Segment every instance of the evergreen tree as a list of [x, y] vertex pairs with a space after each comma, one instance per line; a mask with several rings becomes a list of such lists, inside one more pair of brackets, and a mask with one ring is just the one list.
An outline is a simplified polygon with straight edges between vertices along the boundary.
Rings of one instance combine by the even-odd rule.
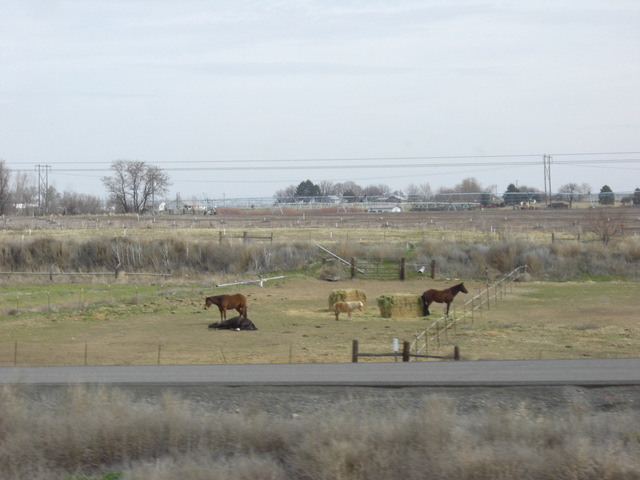
[[640, 188], [636, 188], [634, 192], [633, 199], [633, 205], [640, 205]]
[[523, 195], [520, 190], [515, 184], [512, 183], [508, 185], [507, 190], [503, 195], [503, 198], [505, 205], [516, 205], [523, 201]]
[[614, 194], [612, 190], [608, 185], [604, 185], [601, 189], [599, 195], [599, 203], [602, 205], [613, 205], [614, 203]]
[[306, 197], [306, 201], [309, 201], [309, 197], [318, 197], [321, 195], [321, 191], [320, 187], [309, 180], [301, 182], [298, 186], [295, 195], [297, 197]]

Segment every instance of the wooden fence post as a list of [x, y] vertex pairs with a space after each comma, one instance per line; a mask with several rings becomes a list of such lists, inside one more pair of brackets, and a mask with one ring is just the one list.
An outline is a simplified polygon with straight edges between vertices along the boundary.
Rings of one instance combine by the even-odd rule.
[[405, 362], [409, 362], [410, 356], [410, 343], [409, 341], [405, 341], [403, 342], [402, 361]]
[[400, 268], [400, 280], [403, 281], [405, 280], [405, 271], [406, 261], [404, 257], [402, 259], [401, 257]]
[[435, 279], [435, 276], [436, 262], [434, 258], [431, 262], [430, 267], [430, 277], [431, 279]]
[[351, 268], [351, 279], [354, 279], [356, 275], [356, 267], [355, 258], [353, 258], [352, 257], [350, 266]]
[[458, 346], [454, 346], [454, 350], [453, 359], [455, 361], [459, 361], [460, 359], [459, 347]]
[[357, 363], [358, 361], [358, 340], [353, 340], [352, 343], [352, 363]]

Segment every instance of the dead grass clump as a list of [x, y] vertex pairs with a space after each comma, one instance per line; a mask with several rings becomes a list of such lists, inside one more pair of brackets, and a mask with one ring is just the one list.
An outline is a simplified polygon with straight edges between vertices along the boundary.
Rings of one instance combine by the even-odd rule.
[[320, 407], [310, 413], [291, 416], [266, 413], [257, 406], [235, 413], [214, 410], [168, 393], [156, 401], [137, 400], [119, 390], [102, 387], [76, 387], [46, 396], [26, 396], [11, 386], [0, 389], [0, 468], [3, 480], [68, 480], [72, 478], [114, 478], [167, 480], [177, 478], [223, 480], [265, 478], [277, 480], [341, 479], [444, 478], [484, 480], [513, 477], [522, 480], [561, 478], [639, 478], [640, 458], [639, 413], [631, 410], [596, 411], [583, 404], [547, 411], [524, 406], [491, 405], [466, 412], [457, 410], [452, 400], [431, 396], [421, 405], [396, 407], [374, 399], [346, 400]]
[[492, 245], [488, 253], [487, 261], [490, 266], [502, 273], [508, 273], [517, 267], [518, 246], [513, 242], [504, 242], [502, 243]]
[[330, 310], [336, 302], [357, 301], [361, 301], [366, 306], [367, 295], [365, 291], [358, 289], [338, 289], [330, 292], [328, 300], [328, 303]]
[[367, 248], [367, 258], [378, 261], [383, 261], [388, 259], [392, 259], [401, 258], [404, 254], [404, 245], [384, 243], [382, 244], [372, 245]]
[[423, 316], [423, 304], [420, 296], [416, 294], [385, 294], [377, 297], [377, 304], [380, 311], [380, 315], [384, 318], [411, 318]]
[[636, 262], [640, 260], [640, 237], [636, 236], [626, 238], [619, 243], [618, 247], [621, 252], [626, 258], [630, 262]]
[[69, 243], [58, 239], [50, 238], [37, 238], [29, 246], [31, 253], [34, 262], [41, 264], [48, 265], [59, 263], [65, 263], [68, 258], [68, 247]]
[[537, 275], [542, 274], [546, 275], [550, 271], [557, 267], [557, 259], [549, 251], [549, 249], [545, 246], [531, 246], [531, 248], [525, 250], [520, 253], [515, 262], [520, 265], [527, 265], [527, 271], [531, 274]]
[[366, 250], [363, 246], [358, 243], [351, 242], [345, 241], [340, 241], [335, 244], [331, 249], [331, 251], [340, 257], [348, 261], [356, 257], [366, 257]]

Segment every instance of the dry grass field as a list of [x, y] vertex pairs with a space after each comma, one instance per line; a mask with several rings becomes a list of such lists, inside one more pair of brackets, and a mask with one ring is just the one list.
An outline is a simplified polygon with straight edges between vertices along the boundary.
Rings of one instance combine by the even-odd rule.
[[[557, 387], [499, 394], [458, 389], [447, 398], [431, 393], [386, 392], [348, 393], [312, 392], [308, 400], [314, 407], [292, 414], [290, 409], [302, 393], [284, 392], [270, 400], [282, 407], [283, 415], [268, 413], [254, 400], [271, 398], [268, 392], [233, 392], [244, 400], [236, 409], [217, 410], [219, 392], [200, 404], [166, 391], [151, 398], [135, 398], [118, 388], [80, 387], [45, 395], [30, 395], [15, 385], [0, 389], [0, 475], [9, 480], [230, 479], [388, 479], [399, 478], [514, 479], [640, 479], [637, 387], [622, 391]], [[167, 277], [49, 277], [48, 266], [24, 276], [4, 274], [0, 279], [0, 365], [66, 365], [350, 362], [352, 341], [358, 339], [361, 353], [391, 353], [394, 339], [411, 341], [444, 313], [441, 305], [432, 305], [430, 317], [382, 318], [375, 299], [380, 295], [419, 294], [429, 288], [444, 288], [463, 280], [470, 293], [457, 295], [450, 315], [461, 320], [430, 343], [428, 353], [448, 357], [458, 345], [463, 360], [635, 357], [640, 350], [640, 288], [639, 277], [605, 274], [594, 280], [552, 282], [534, 275], [528, 281], [511, 284], [481, 310], [462, 318], [464, 302], [486, 289], [483, 278], [449, 278], [441, 273], [433, 279], [412, 272], [405, 281], [349, 279], [333, 282], [318, 279], [318, 263], [259, 285], [214, 286], [246, 279], [246, 275], [187, 272]], [[500, 210], [391, 215], [339, 212], [276, 214], [264, 211], [251, 215], [223, 211], [216, 217], [10, 219], [0, 231], [0, 236], [15, 242], [51, 236], [67, 239], [121, 236], [147, 238], [170, 236], [237, 243], [245, 230], [253, 236], [273, 236], [274, 242], [343, 243], [385, 245], [419, 242], [479, 242], [525, 238], [531, 243], [580, 237], [582, 242], [597, 242], [584, 228], [586, 209], [559, 212]], [[203, 310], [205, 295], [239, 292], [248, 296], [249, 315], [259, 331], [213, 331], [206, 327], [220, 318], [216, 309]], [[337, 322], [327, 303], [333, 289], [360, 289], [367, 294], [365, 309]], [[636, 235], [639, 222], [631, 209], [626, 220], [627, 235]], [[394, 361], [394, 357], [361, 357], [359, 361]], [[463, 398], [475, 406], [465, 411]], [[625, 264], [635, 266], [633, 254]]]
[[[361, 353], [391, 353], [394, 339], [411, 341], [444, 312], [441, 305], [432, 306], [432, 316], [408, 318], [382, 318], [375, 298], [383, 294], [406, 293], [420, 294], [428, 288], [444, 288], [457, 280], [434, 280], [419, 278], [403, 281], [357, 280], [329, 282], [294, 274], [283, 279], [266, 282], [264, 288], [256, 285], [216, 288], [216, 293], [242, 292], [247, 295], [249, 317], [258, 327], [258, 331], [209, 330], [207, 325], [220, 319], [217, 309], [204, 310], [204, 297], [212, 294], [213, 287], [162, 284], [133, 293], [136, 287], [124, 285], [119, 289], [131, 288], [131, 296], [80, 306], [73, 303], [4, 315], [0, 319], [0, 365], [63, 365], [233, 363], [321, 363], [351, 361], [352, 340], [359, 340]], [[629, 282], [535, 282], [515, 283], [486, 307], [439, 335], [439, 349], [433, 341], [429, 347], [430, 354], [451, 355], [454, 345], [459, 346], [463, 359], [510, 359], [616, 357], [636, 356], [640, 348], [640, 325], [637, 321], [640, 285]], [[331, 291], [338, 288], [359, 288], [367, 293], [365, 310], [336, 321], [327, 304]], [[464, 302], [485, 289], [483, 282], [465, 281], [469, 294], [459, 294], [452, 305], [451, 316], [461, 315]], [[395, 361], [389, 357], [364, 357], [359, 361]], [[86, 287], [85, 299], [89, 299], [90, 287], [75, 285], [77, 291]]]
[[[318, 280], [314, 271], [287, 274], [284, 279], [269, 281], [262, 288], [256, 285], [216, 288], [214, 284], [246, 279], [221, 275], [183, 275], [166, 279], [146, 278], [83, 280], [74, 278], [52, 282], [45, 276], [8, 276], [0, 286], [0, 365], [226, 363], [350, 362], [352, 340], [359, 340], [361, 352], [390, 353], [394, 339], [411, 341], [443, 312], [437, 305], [430, 317], [382, 318], [375, 301], [378, 295], [420, 293], [429, 288], [443, 288], [463, 280], [471, 294], [460, 294], [453, 305], [454, 310], [486, 287], [482, 279], [411, 276], [406, 281], [356, 280], [329, 282]], [[357, 211], [338, 211], [334, 208], [323, 211], [266, 211], [249, 213], [220, 209], [217, 216], [100, 217], [6, 218], [0, 234], [5, 238], [28, 239], [57, 236], [72, 239], [100, 236], [157, 237], [170, 235], [192, 240], [196, 238], [240, 243], [243, 232], [279, 243], [295, 242], [406, 245], [428, 239], [437, 241], [483, 243], [489, 238], [526, 238], [549, 243], [552, 236], [588, 240], [588, 208], [565, 210], [514, 210], [510, 209], [382, 214]], [[535, 276], [531, 282], [514, 284], [500, 300], [441, 334], [428, 350], [436, 355], [449, 355], [456, 344], [466, 359], [506, 359], [607, 357], [635, 356], [640, 349], [640, 333], [637, 317], [640, 289], [637, 278], [628, 281], [570, 282], [540, 282]], [[203, 311], [204, 296], [237, 291], [249, 296], [249, 316], [259, 328], [258, 332], [208, 331], [207, 325], [220, 318], [216, 310]], [[367, 292], [366, 310], [354, 313], [353, 319], [336, 322], [328, 309], [328, 298], [332, 289], [357, 288]], [[637, 209], [625, 209], [626, 236], [633, 236], [640, 223]], [[376, 357], [361, 361], [394, 361]]]
[[[0, 232], [6, 237], [27, 237], [41, 234], [67, 236], [72, 232], [73, 236], [124, 235], [154, 236], [168, 232], [198, 238], [217, 239], [219, 235], [236, 236], [248, 231], [253, 235], [269, 236], [273, 233], [274, 241], [306, 240], [315, 242], [356, 241], [364, 242], [395, 241], [418, 241], [427, 237], [451, 239], [483, 239], [488, 235], [505, 237], [550, 238], [553, 233], [558, 238], [590, 237], [588, 219], [591, 209], [586, 204], [570, 210], [537, 209], [533, 210], [522, 210], [507, 208], [477, 210], [382, 213], [367, 212], [357, 209], [332, 207], [322, 210], [293, 210], [282, 213], [277, 209], [258, 211], [244, 211], [220, 208], [216, 216], [181, 215], [65, 217], [16, 217], [4, 220]], [[640, 211], [636, 208], [620, 208], [614, 210], [622, 213], [626, 234], [631, 236], [640, 233]]]

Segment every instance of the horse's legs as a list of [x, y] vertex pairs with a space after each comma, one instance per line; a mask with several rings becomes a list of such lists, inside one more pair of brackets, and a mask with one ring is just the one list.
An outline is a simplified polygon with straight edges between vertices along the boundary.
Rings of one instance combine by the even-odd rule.
[[423, 300], [424, 304], [423, 312], [423, 316], [427, 316], [430, 315], [429, 308], [429, 307], [431, 303], [430, 301]]
[[449, 314], [450, 302], [446, 302], [446, 307], [447, 305], [445, 316], [448, 316]]

